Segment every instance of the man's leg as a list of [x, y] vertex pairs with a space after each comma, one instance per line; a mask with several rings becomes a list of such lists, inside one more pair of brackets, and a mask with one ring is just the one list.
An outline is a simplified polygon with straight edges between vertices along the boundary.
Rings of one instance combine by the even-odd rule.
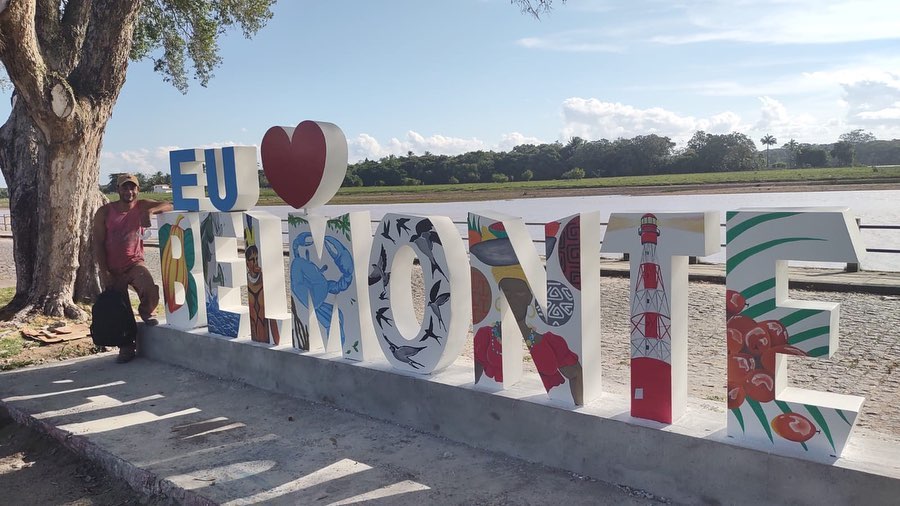
[[128, 270], [129, 284], [134, 288], [138, 295], [140, 302], [138, 308], [139, 314], [144, 322], [150, 325], [154, 325], [158, 323], [155, 317], [156, 309], [159, 303], [159, 286], [155, 284], [151, 274], [142, 262], [133, 266]]
[[[119, 274], [112, 273], [111, 288], [118, 290], [127, 301], [129, 301], [128, 288], [130, 281], [129, 273], [126, 271], [125, 273]], [[116, 361], [119, 363], [126, 363], [131, 361], [136, 355], [136, 351], [135, 342], [131, 342], [119, 346], [119, 353]]]

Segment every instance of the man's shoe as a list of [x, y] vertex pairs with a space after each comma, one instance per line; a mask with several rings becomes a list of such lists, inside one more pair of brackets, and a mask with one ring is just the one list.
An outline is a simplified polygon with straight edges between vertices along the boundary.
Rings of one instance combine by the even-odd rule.
[[144, 320], [144, 324], [147, 326], [154, 326], [158, 325], [159, 321], [155, 317], [151, 317]]
[[118, 363], [127, 363], [134, 359], [136, 355], [136, 351], [134, 346], [121, 346], [116, 361]]

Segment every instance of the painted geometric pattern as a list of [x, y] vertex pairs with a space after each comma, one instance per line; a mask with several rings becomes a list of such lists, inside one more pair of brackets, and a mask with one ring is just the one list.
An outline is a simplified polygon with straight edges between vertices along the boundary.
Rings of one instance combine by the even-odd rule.
[[547, 311], [546, 316], [536, 301], [533, 305], [536, 309], [540, 318], [551, 326], [558, 327], [566, 324], [575, 312], [575, 298], [571, 289], [566, 285], [558, 281], [552, 280], [548, 280], [547, 285]]

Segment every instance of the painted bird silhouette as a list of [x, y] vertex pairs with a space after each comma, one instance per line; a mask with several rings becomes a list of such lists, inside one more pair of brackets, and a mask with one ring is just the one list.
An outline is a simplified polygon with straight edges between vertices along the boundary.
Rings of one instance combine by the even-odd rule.
[[389, 240], [394, 244], [396, 244], [396, 242], [390, 235], [390, 223], [386, 220], [382, 228], [381, 236]]
[[381, 281], [382, 285], [382, 291], [379, 297], [380, 300], [385, 300], [386, 296], [387, 287], [389, 283], [390, 273], [386, 271], [386, 252], [384, 247], [382, 245], [378, 262], [374, 264], [371, 264], [371, 269], [368, 275], [368, 284], [371, 286]]
[[447, 303], [450, 297], [450, 293], [440, 293], [440, 289], [441, 281], [439, 280], [431, 287], [429, 301], [427, 305], [433, 312], [442, 328], [447, 329], [442, 319], [441, 306]]
[[409, 234], [411, 233], [410, 230], [406, 224], [411, 218], [398, 218], [396, 221], [396, 228], [399, 237], [401, 233], [401, 230], [405, 230]]
[[430, 262], [432, 276], [436, 271], [441, 273], [444, 278], [450, 280], [447, 276], [436, 262], [434, 256], [433, 250], [435, 244], [441, 245], [440, 239], [436, 231], [431, 228], [429, 220], [423, 219], [418, 222], [415, 227], [416, 233], [410, 237], [410, 241], [417, 245], [420, 250], [427, 256]]
[[387, 307], [380, 308], [376, 312], [376, 321], [380, 328], [384, 328], [382, 322], [386, 323], [390, 326], [394, 326], [391, 323], [392, 319], [384, 314], [384, 313], [391, 308]]
[[423, 346], [421, 347], [415, 346], [397, 346], [388, 339], [386, 335], [382, 334], [382, 336], [389, 346], [390, 350], [395, 358], [399, 361], [407, 364], [416, 369], [423, 367], [423, 364], [419, 363], [411, 358], [420, 352], [427, 347]]
[[423, 342], [432, 337], [436, 342], [437, 341], [440, 346], [441, 342], [440, 340], [443, 336], [438, 335], [433, 332], [434, 323], [434, 319], [430, 317], [429, 321], [429, 325], [427, 329], [425, 329], [424, 336], [420, 340], [420, 342]]

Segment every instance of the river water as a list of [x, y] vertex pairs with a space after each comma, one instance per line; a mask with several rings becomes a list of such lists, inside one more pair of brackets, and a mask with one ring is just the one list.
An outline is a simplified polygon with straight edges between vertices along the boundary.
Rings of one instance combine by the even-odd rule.
[[[494, 211], [523, 218], [528, 223], [543, 223], [582, 212], [599, 211], [605, 224], [611, 212], [642, 212], [691, 211], [695, 212], [716, 211], [720, 212], [720, 222], [724, 223], [725, 212], [746, 207], [847, 207], [852, 216], [860, 219], [862, 225], [900, 225], [900, 190], [880, 190], [875, 191], [845, 191], [687, 195], [635, 196], [618, 195], [538, 198], [467, 202], [388, 204], [326, 205], [316, 213], [328, 216], [337, 216], [346, 212], [369, 210], [372, 220], [380, 220], [383, 215], [390, 212], [418, 215], [440, 215], [449, 217], [458, 224], [461, 235], [465, 236], [465, 224], [468, 212]], [[863, 229], [862, 236], [865, 248], [893, 249], [900, 250], [900, 230], [873, 230]], [[900, 271], [900, 254], [867, 253], [861, 261], [862, 269], [877, 271]], [[264, 209], [284, 219], [293, 209], [288, 206], [271, 206]], [[724, 250], [701, 260], [713, 263], [725, 263]], [[533, 239], [542, 239], [543, 227], [530, 226]], [[836, 264], [815, 264], [791, 261], [792, 265], [836, 267]], [[720, 227], [722, 238], [719, 244], [724, 244], [724, 227]]]
[[[686, 195], [633, 196], [617, 195], [516, 199], [473, 202], [329, 205], [316, 212], [328, 216], [336, 216], [348, 212], [369, 210], [372, 220], [380, 220], [385, 213], [449, 216], [458, 225], [461, 235], [465, 236], [467, 213], [493, 211], [523, 218], [528, 223], [543, 223], [582, 212], [599, 211], [605, 224], [611, 212], [718, 211], [723, 224], [726, 212], [744, 207], [847, 207], [852, 215], [860, 219], [862, 225], [900, 225], [900, 190], [874, 190], [870, 191], [844, 191]], [[878, 230], [862, 229], [864, 248], [872, 248], [900, 250], [900, 230]], [[861, 261], [863, 270], [882, 271], [900, 271], [900, 254], [882, 253], [867, 253]], [[261, 208], [283, 219], [294, 209], [288, 206], [267, 206]], [[701, 259], [711, 263], [724, 263], [724, 251]], [[530, 226], [529, 230], [535, 240], [542, 240], [543, 229], [539, 226]], [[815, 264], [792, 261], [792, 265], [837, 267], [837, 264]], [[722, 227], [720, 244], [724, 244], [724, 227]], [[0, 210], [0, 215], [8, 214], [8, 210]]]

